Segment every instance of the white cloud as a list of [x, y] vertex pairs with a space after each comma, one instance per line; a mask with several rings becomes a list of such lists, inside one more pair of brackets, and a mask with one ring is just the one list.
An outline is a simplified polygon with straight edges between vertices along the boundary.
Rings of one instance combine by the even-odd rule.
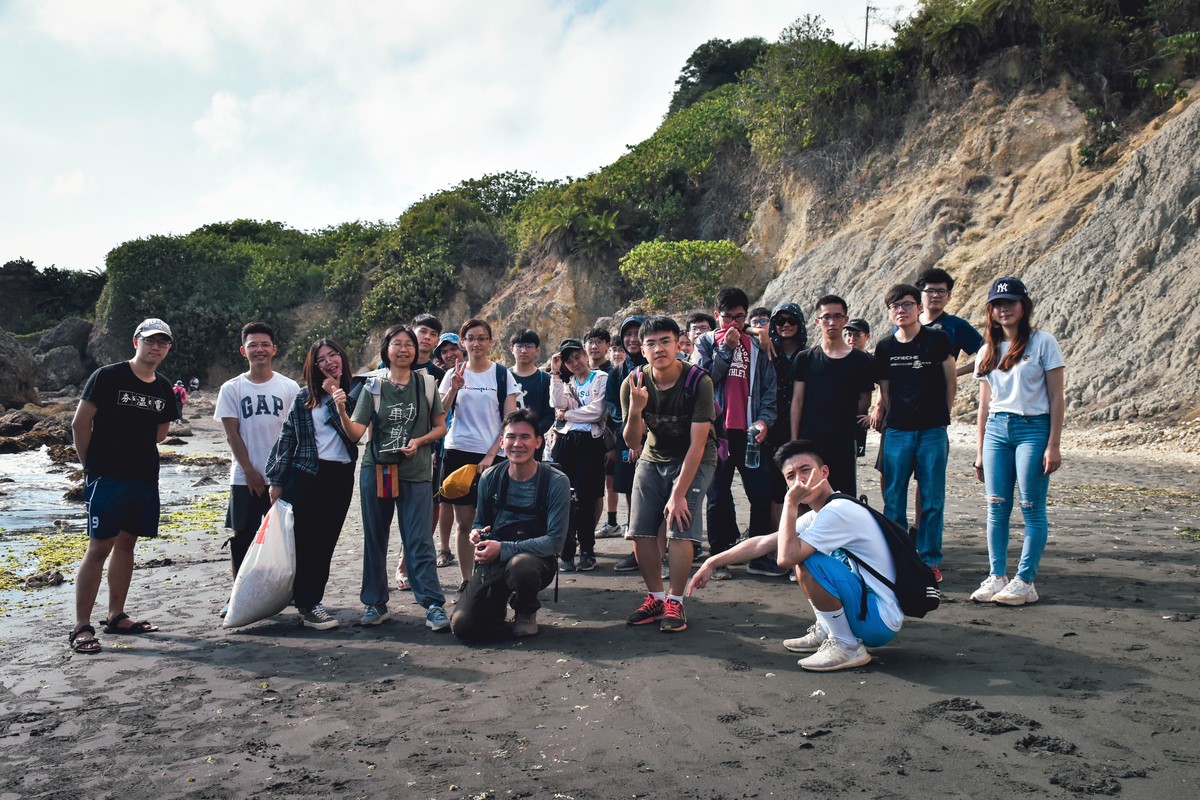
[[217, 151], [235, 149], [240, 145], [245, 126], [242, 116], [241, 104], [231, 92], [221, 91], [213, 95], [209, 108], [202, 117], [193, 123], [192, 128], [206, 148]]
[[111, 0], [101, 3], [90, 0], [33, 0], [26, 4], [32, 7], [37, 25], [51, 37], [71, 46], [128, 60], [137, 60], [142, 56], [168, 57], [201, 64], [210, 62], [213, 52], [213, 37], [203, 6], [183, 0]]

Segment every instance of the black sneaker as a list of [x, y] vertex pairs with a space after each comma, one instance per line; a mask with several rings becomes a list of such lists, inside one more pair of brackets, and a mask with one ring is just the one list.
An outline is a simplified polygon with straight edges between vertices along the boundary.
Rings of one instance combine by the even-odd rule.
[[575, 569], [580, 572], [592, 571], [596, 569], [596, 560], [593, 555], [581, 554]]
[[613, 568], [615, 572], [636, 572], [640, 570], [635, 554], [631, 553], [615, 564]]
[[683, 604], [677, 600], [673, 600], [668, 598], [663, 605], [664, 609], [660, 624], [660, 632], [667, 633], [681, 632], [687, 628], [686, 617]]
[[779, 566], [775, 558], [768, 556], [761, 556], [750, 561], [747, 567], [747, 572], [750, 574], [771, 577], [781, 577], [787, 575], [789, 570]]

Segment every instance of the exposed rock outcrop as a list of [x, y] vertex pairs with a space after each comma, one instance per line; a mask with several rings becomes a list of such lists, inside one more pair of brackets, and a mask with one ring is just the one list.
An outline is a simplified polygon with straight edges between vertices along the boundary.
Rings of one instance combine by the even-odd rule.
[[38, 398], [37, 383], [37, 365], [32, 355], [8, 332], [0, 329], [0, 407], [19, 407], [28, 402], [36, 402]]
[[38, 366], [37, 387], [43, 391], [60, 389], [66, 386], [81, 384], [90, 373], [83, 363], [77, 346], [63, 345], [54, 348], [43, 354], [35, 356]]

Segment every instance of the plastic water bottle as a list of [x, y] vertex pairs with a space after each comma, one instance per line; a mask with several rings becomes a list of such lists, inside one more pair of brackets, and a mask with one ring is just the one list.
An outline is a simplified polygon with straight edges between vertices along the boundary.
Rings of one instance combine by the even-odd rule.
[[750, 426], [747, 432], [747, 440], [744, 461], [746, 468], [751, 469], [757, 469], [761, 464], [761, 446], [757, 439], [757, 434], [759, 430], [759, 423], [756, 422]]

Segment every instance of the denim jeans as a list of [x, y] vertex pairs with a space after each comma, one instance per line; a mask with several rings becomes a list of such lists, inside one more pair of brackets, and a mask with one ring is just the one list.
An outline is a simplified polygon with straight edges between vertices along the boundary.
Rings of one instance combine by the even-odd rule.
[[389, 598], [388, 545], [393, 514], [398, 512], [398, 523], [409, 581], [418, 604], [424, 608], [445, 603], [437, 572], [435, 551], [431, 534], [433, 509], [430, 482], [399, 481], [400, 493], [396, 498], [385, 499], [377, 497], [375, 468], [361, 468], [359, 485], [364, 535], [364, 563], [360, 600], [365, 605], [386, 606]]
[[887, 428], [883, 443], [884, 511], [886, 516], [908, 529], [907, 508], [909, 482], [914, 473], [920, 486], [921, 511], [917, 526], [916, 548], [923, 562], [930, 566], [937, 566], [942, 560], [946, 471], [949, 452], [947, 427], [937, 427], [929, 429], [912, 431]]
[[1046, 511], [1049, 477], [1043, 474], [1043, 459], [1050, 433], [1050, 415], [1024, 416], [1006, 413], [992, 413], [986, 423], [983, 445], [984, 482], [988, 506], [987, 531], [991, 575], [1006, 575], [1007, 553], [1010, 535], [1010, 519], [1014, 503], [1014, 484], [1018, 490], [1025, 529], [1025, 536], [1016, 576], [1030, 584], [1034, 581], [1048, 536], [1048, 525]]
[[[743, 486], [750, 506], [749, 535], [754, 536], [769, 533], [777, 528], [771, 514], [771, 494], [770, 473], [766, 464], [762, 463], [756, 468], [747, 468], [744, 463], [747, 438], [746, 431], [729, 430], [729, 457], [723, 462], [719, 462], [707, 494], [706, 510], [710, 550], [714, 556], [735, 546], [740, 536], [732, 492], [732, 483], [735, 470], [741, 474]], [[764, 446], [761, 453], [761, 460], [769, 459], [771, 455]]]

